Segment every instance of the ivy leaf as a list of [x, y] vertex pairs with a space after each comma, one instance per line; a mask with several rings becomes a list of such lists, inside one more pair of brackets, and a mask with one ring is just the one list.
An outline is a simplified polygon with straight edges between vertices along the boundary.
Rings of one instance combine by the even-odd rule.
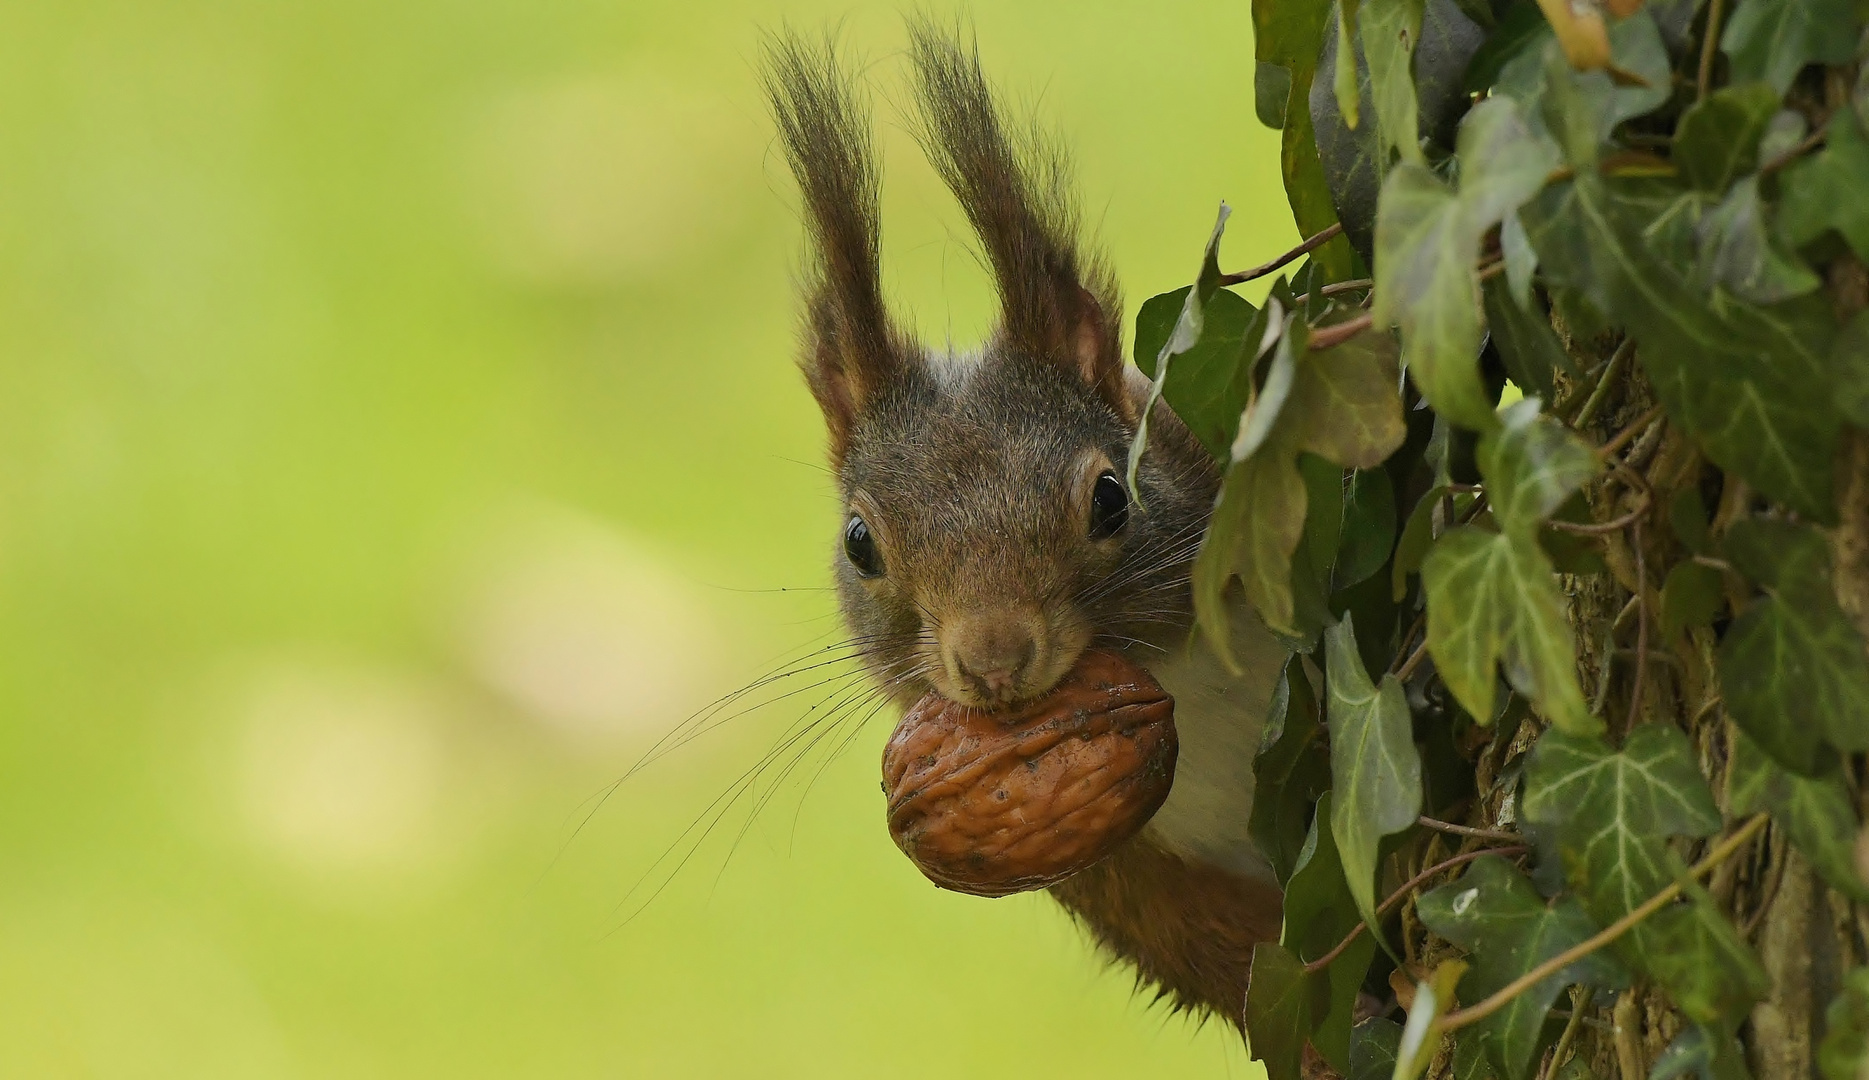
[[[1482, 1000], [1563, 951], [1590, 938], [1599, 930], [1574, 899], [1566, 898], [1548, 905], [1535, 887], [1505, 859], [1490, 855], [1475, 861], [1460, 879], [1422, 895], [1417, 902], [1417, 915], [1429, 929], [1468, 952], [1471, 965], [1461, 983], [1461, 1001], [1472, 1003]], [[1599, 951], [1526, 989], [1500, 1010], [1478, 1023], [1502, 1080], [1523, 1078], [1539, 1043], [1550, 1006], [1565, 986], [1583, 981], [1606, 989], [1624, 989], [1629, 981], [1627, 972], [1608, 955]]]
[[[1360, 920], [1330, 827], [1332, 795], [1327, 792], [1320, 800], [1296, 868], [1288, 882], [1281, 945], [1307, 963], [1328, 954]], [[1341, 1071], [1347, 1068], [1352, 1024], [1357, 995], [1377, 944], [1373, 936], [1363, 935], [1331, 963], [1326, 971], [1311, 976], [1320, 986], [1308, 1033], [1316, 1050]]]
[[[1163, 396], [1206, 449], [1217, 459], [1225, 460], [1242, 412], [1252, 392], [1251, 373], [1257, 340], [1248, 341], [1252, 329], [1260, 325], [1254, 305], [1226, 289], [1217, 289], [1204, 305], [1199, 338], [1189, 349], [1174, 356], [1172, 370], [1164, 385]], [[1137, 313], [1134, 358], [1138, 368], [1153, 379], [1157, 360], [1182, 317], [1191, 285], [1147, 299]]]
[[1373, 933], [1376, 929], [1375, 881], [1381, 838], [1413, 826], [1421, 811], [1421, 763], [1413, 740], [1411, 719], [1402, 687], [1393, 675], [1384, 675], [1380, 688], [1371, 682], [1358, 653], [1352, 619], [1347, 618], [1325, 632], [1333, 801], [1330, 824], [1357, 907]]
[[1588, 172], [1533, 199], [1521, 212], [1548, 279], [1615, 318], [1637, 339], [1639, 359], [1671, 416], [1696, 438], [1712, 460], [1816, 520], [1833, 520], [1831, 468], [1841, 420], [1823, 382], [1834, 325], [1826, 304], [1814, 296], [1764, 309], [1716, 295], [1710, 300], [1665, 259], [1649, 230], [1680, 193], [1677, 189], [1607, 179]]
[[1664, 987], [1685, 1016], [1698, 1023], [1731, 1029], [1773, 986], [1770, 977], [1711, 897], [1680, 868], [1676, 866], [1690, 899], [1688, 903], [1668, 906], [1638, 925], [1615, 946], [1620, 954], [1635, 956], [1650, 975]]
[[1254, 761], [1255, 784], [1248, 831], [1267, 858], [1282, 886], [1289, 881], [1303, 851], [1311, 814], [1319, 796], [1330, 788], [1329, 755], [1315, 697], [1301, 665], [1289, 658], [1275, 692], [1265, 730], [1266, 742]]
[[[1335, 64], [1332, 89], [1341, 115], [1346, 126], [1353, 130], [1360, 124], [1360, 89], [1358, 83], [1358, 68], [1353, 64]], [[1336, 28], [1337, 55], [1346, 57], [1354, 55], [1353, 37], [1357, 35], [1359, 0], [1338, 0], [1335, 16]]]
[[1395, 539], [1396, 513], [1393, 488], [1388, 473], [1381, 468], [1353, 470], [1343, 490], [1341, 503], [1343, 519], [1332, 578], [1332, 591], [1346, 589], [1365, 581], [1388, 563]]
[[1597, 736], [1576, 736], [1554, 728], [1543, 734], [1533, 748], [1525, 770], [1523, 812], [1534, 825], [1553, 829], [1569, 879], [1591, 915], [1605, 924], [1625, 915], [1673, 880], [1666, 839], [1676, 835], [1703, 837], [1720, 828], [1720, 817], [1686, 736], [1669, 724], [1644, 724], [1634, 729], [1619, 752]]
[[1869, 902], [1869, 887], [1856, 868], [1854, 849], [1860, 826], [1841, 773], [1834, 771], [1816, 779], [1799, 776], [1780, 767], [1754, 742], [1742, 732], [1736, 734], [1726, 780], [1730, 813], [1741, 816], [1767, 811], [1829, 885], [1859, 901]]
[[1553, 400], [1554, 372], [1574, 373], [1572, 361], [1552, 330], [1548, 318], [1521, 305], [1510, 294], [1510, 282], [1495, 277], [1482, 286], [1484, 310], [1491, 336], [1511, 380], [1524, 394], [1547, 402]]
[[1732, 1035], [1695, 1025], [1684, 1031], [1667, 1047], [1656, 1061], [1648, 1080], [1671, 1080], [1692, 1074], [1700, 1080], [1752, 1080], [1744, 1062], [1744, 1053]]
[[1455, 989], [1467, 966], [1463, 961], [1448, 960], [1442, 962], [1427, 979], [1416, 984], [1413, 1001], [1408, 1008], [1407, 1019], [1398, 1047], [1394, 1080], [1415, 1080], [1428, 1065], [1440, 1040], [1442, 1016], [1455, 1000]]
[[1869, 968], [1860, 968], [1846, 974], [1843, 989], [1829, 1007], [1825, 1016], [1825, 1036], [1817, 1051], [1818, 1064], [1826, 1080], [1858, 1080], [1869, 1067]]
[[1752, 172], [1757, 166], [1760, 141], [1778, 108], [1782, 95], [1764, 82], [1747, 82], [1718, 89], [1688, 108], [1678, 122], [1673, 147], [1673, 159], [1696, 189], [1714, 193], [1725, 191], [1735, 178]]
[[[1309, 99], [1327, 21], [1334, 5], [1328, 0], [1253, 0], [1252, 13], [1257, 65], [1255, 79], [1256, 111], [1262, 120], [1278, 119], [1282, 128], [1281, 171], [1295, 223], [1302, 235], [1314, 235], [1338, 220], [1316, 144]], [[1348, 241], [1340, 238], [1331, 241], [1314, 253], [1333, 282], [1355, 277], [1353, 255]], [[1283, 101], [1271, 100], [1282, 87]]]
[[1360, 10], [1359, 27], [1360, 39], [1369, 69], [1376, 116], [1376, 140], [1379, 171], [1386, 168], [1393, 152], [1399, 152], [1404, 163], [1426, 165], [1419, 143], [1418, 107], [1412, 61], [1415, 48], [1420, 39], [1425, 0], [1367, 0]]
[[1538, 526], [1596, 470], [1593, 452], [1556, 422], [1538, 415], [1538, 402], [1526, 398], [1500, 411], [1501, 428], [1482, 437], [1477, 455], [1501, 532], [1494, 533], [1470, 524], [1452, 529], [1434, 545], [1421, 569], [1428, 602], [1427, 645], [1447, 686], [1464, 709], [1476, 717], [1492, 717], [1497, 667], [1503, 662], [1508, 683], [1526, 695], [1549, 721], [1577, 734], [1599, 730], [1601, 722], [1590, 715], [1576, 680], [1573, 642], [1551, 566], [1538, 541]]
[[1479, 378], [1480, 296], [1474, 265], [1479, 240], [1466, 225], [1466, 215], [1458, 196], [1425, 167], [1405, 162], [1390, 172], [1381, 190], [1376, 227], [1376, 273], [1372, 316], [1377, 326], [1401, 325], [1410, 375], [1440, 415], [1471, 429], [1484, 430], [1493, 423], [1492, 408]]
[[[1397, 383], [1395, 345], [1386, 335], [1363, 334], [1323, 351], [1305, 351], [1301, 341], [1292, 346], [1295, 367], [1288, 399], [1262, 444], [1249, 456], [1230, 465], [1193, 573], [1197, 618], [1202, 631], [1222, 656], [1228, 655], [1229, 627], [1224, 595], [1227, 583], [1237, 575], [1247, 596], [1268, 627], [1291, 638], [1306, 639], [1292, 590], [1292, 558], [1304, 533], [1308, 496], [1296, 462], [1300, 453], [1312, 453], [1345, 467], [1375, 468], [1407, 438]], [[1294, 320], [1286, 333], [1302, 334], [1303, 326]]]
[[1402, 1030], [1401, 1025], [1391, 1020], [1378, 1017], [1366, 1020], [1356, 1026], [1352, 1033], [1350, 1052], [1350, 1066], [1345, 1080], [1391, 1080], [1395, 1067]]
[[[1624, 121], [1649, 113], [1666, 102], [1672, 93], [1672, 67], [1665, 44], [1652, 14], [1644, 8], [1608, 27], [1607, 38], [1614, 77], [1598, 63], [1592, 70], [1567, 61], [1561, 50], [1549, 45], [1538, 59], [1538, 71], [1527, 70], [1517, 76], [1511, 93], [1523, 101], [1542, 101], [1542, 118], [1564, 149], [1566, 157], [1578, 170], [1595, 165], [1601, 148]], [[1565, 0], [1541, 0], [1549, 13], [1551, 5]]]
[[1767, 593], [1740, 613], [1720, 644], [1719, 667], [1726, 708], [1733, 720], [1784, 766], [1807, 776], [1825, 770], [1832, 756], [1825, 745], [1847, 751], [1869, 749], [1869, 658], [1862, 639], [1838, 606], [1832, 585], [1829, 549], [1822, 536], [1807, 527], [1761, 519], [1735, 521], [1725, 537], [1725, 552], [1739, 572], [1760, 585]]
[[[1266, 319], [1259, 328], [1266, 334], [1277, 333], [1277, 339], [1272, 345], [1272, 355], [1263, 384], [1249, 397], [1249, 402], [1236, 417], [1237, 432], [1218, 456], [1223, 460], [1243, 460], [1251, 455], [1264, 443], [1289, 396], [1295, 373], [1294, 349], [1303, 349], [1302, 334], [1293, 334], [1302, 317], [1298, 314], [1284, 315], [1284, 306], [1275, 296], [1267, 300]], [[1263, 349], [1255, 346], [1254, 357]]]
[[1671, 639], [1690, 627], [1703, 627], [1710, 624], [1724, 600], [1723, 585], [1720, 573], [1712, 568], [1699, 563], [1689, 561], [1680, 563], [1670, 570], [1661, 592], [1661, 619], [1664, 636]]
[[1722, 285], [1742, 299], [1766, 305], [1808, 293], [1820, 286], [1820, 279], [1793, 254], [1782, 251], [1768, 229], [1757, 175], [1749, 175], [1735, 183], [1725, 195], [1695, 226], [1699, 250], [1699, 273], [1707, 280]]
[[1137, 431], [1133, 439], [1127, 464], [1126, 481], [1131, 493], [1137, 492], [1137, 474], [1148, 439], [1149, 416], [1163, 395], [1174, 358], [1191, 350], [1202, 341], [1207, 304], [1219, 290], [1221, 273], [1218, 264], [1218, 250], [1231, 209], [1224, 201], [1220, 206], [1215, 223], [1205, 247], [1195, 282], [1184, 295], [1182, 306], [1172, 328], [1160, 346], [1151, 373], [1152, 381], [1149, 395], [1141, 411]]
[[1480, 285], [1475, 267], [1483, 234], [1537, 192], [1558, 160], [1554, 146], [1533, 133], [1510, 98], [1495, 98], [1475, 106], [1460, 128], [1458, 155], [1462, 174], [1461, 190], [1455, 195], [1426, 166], [1404, 163], [1391, 172], [1381, 191], [1376, 232], [1376, 277], [1372, 316], [1378, 326], [1401, 324], [1408, 370], [1438, 413], [1470, 429], [1485, 430], [1495, 425], [1492, 404], [1479, 379]]
[[1395, 548], [1392, 563], [1392, 597], [1398, 604], [1407, 594], [1407, 576], [1418, 571], [1433, 541], [1433, 511], [1448, 490], [1447, 485], [1438, 485], [1423, 494], [1410, 514]]
[[1744, 0], [1733, 13], [1719, 44], [1729, 59], [1732, 82], [1763, 80], [1782, 96], [1804, 66], [1811, 63], [1842, 64], [1851, 60], [1859, 29], [1850, 0]]
[[1834, 111], [1828, 124], [1826, 146], [1817, 153], [1786, 166], [1781, 173], [1777, 221], [1778, 232], [1792, 247], [1801, 247], [1828, 230], [1836, 229], [1858, 256], [1869, 260], [1869, 140], [1854, 109], [1845, 108]]
[[1300, 1080], [1304, 1046], [1316, 1008], [1320, 986], [1308, 977], [1301, 962], [1281, 945], [1263, 941], [1253, 948], [1244, 1015], [1251, 1059], [1264, 1062], [1268, 1080]]

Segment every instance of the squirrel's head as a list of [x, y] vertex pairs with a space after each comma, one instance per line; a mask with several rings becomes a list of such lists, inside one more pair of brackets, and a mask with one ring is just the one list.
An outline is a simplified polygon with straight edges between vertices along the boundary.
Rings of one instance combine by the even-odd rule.
[[1124, 370], [1116, 293], [1109, 271], [1079, 249], [1062, 158], [1036, 137], [1010, 141], [972, 50], [920, 23], [910, 28], [921, 110], [916, 132], [981, 239], [1001, 299], [1000, 323], [977, 354], [933, 355], [903, 333], [884, 308], [880, 285], [877, 181], [865, 112], [829, 47], [779, 39], [770, 50], [768, 85], [786, 153], [799, 182], [811, 240], [802, 367], [825, 417], [844, 508], [836, 569], [844, 615], [871, 670], [898, 700], [913, 701], [931, 688], [960, 703], [991, 708], [1043, 695], [1090, 646], [1165, 645], [1189, 626], [1187, 576], [1213, 494], [1213, 468], [1185, 430], [1159, 407], [1133, 499], [1122, 474], [1145, 394]]

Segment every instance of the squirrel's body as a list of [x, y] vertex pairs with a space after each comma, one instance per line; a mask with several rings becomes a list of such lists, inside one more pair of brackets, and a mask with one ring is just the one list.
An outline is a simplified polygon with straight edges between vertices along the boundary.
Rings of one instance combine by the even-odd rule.
[[1235, 673], [1204, 643], [1192, 643], [1190, 572], [1220, 483], [1217, 465], [1165, 405], [1157, 403], [1132, 494], [1119, 477], [1149, 392], [1146, 380], [1124, 366], [1112, 276], [1079, 250], [1060, 157], [1035, 139], [1009, 140], [972, 52], [925, 26], [913, 28], [911, 53], [919, 76], [922, 142], [980, 235], [1002, 299], [1001, 324], [976, 354], [932, 355], [897, 329], [881, 302], [876, 177], [865, 118], [831, 53], [784, 39], [773, 50], [768, 86], [813, 240], [802, 367], [825, 415], [846, 521], [836, 573], [843, 614], [868, 668], [890, 695], [906, 706], [930, 692], [985, 709], [1043, 696], [1089, 647], [1115, 649], [1149, 671], [1174, 698], [1180, 753], [1171, 794], [1145, 830], [1107, 858], [1050, 890], [1099, 940], [1178, 1004], [1239, 1020], [1253, 944], [1277, 937], [1281, 918], [1278, 884], [1248, 835], [1255, 752], [1284, 653], [1248, 611], [1239, 612]]

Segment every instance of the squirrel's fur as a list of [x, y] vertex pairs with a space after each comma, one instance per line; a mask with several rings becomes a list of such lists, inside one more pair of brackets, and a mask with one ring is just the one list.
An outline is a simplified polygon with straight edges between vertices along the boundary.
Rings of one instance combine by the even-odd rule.
[[1177, 1005], [1240, 1021], [1252, 945], [1278, 936], [1281, 898], [1274, 878], [1246, 834], [1255, 751], [1281, 654], [1248, 614], [1237, 676], [1187, 639], [1193, 622], [1189, 575], [1221, 479], [1213, 460], [1165, 405], [1157, 404], [1125, 523], [1109, 537], [1086, 531], [1094, 485], [1126, 459], [1147, 394], [1147, 382], [1124, 366], [1115, 276], [1080, 244], [1064, 156], [1034, 129], [1010, 135], [971, 46], [923, 21], [909, 27], [919, 109], [915, 132], [978, 234], [1001, 301], [999, 325], [976, 354], [934, 355], [904, 334], [885, 309], [880, 282], [879, 185], [866, 107], [831, 45], [783, 35], [770, 43], [765, 80], [785, 152], [799, 185], [810, 243], [801, 365], [827, 421], [830, 454], [846, 509], [872, 536], [880, 565], [867, 574], [840, 556], [835, 569], [843, 614], [872, 674], [903, 705], [933, 690], [972, 705], [989, 692], [1028, 698], [1047, 692], [1088, 646], [1119, 650], [1153, 673], [1174, 696], [1182, 748], [1174, 790], [1149, 827], [1107, 859], [1050, 890], [1101, 942]]

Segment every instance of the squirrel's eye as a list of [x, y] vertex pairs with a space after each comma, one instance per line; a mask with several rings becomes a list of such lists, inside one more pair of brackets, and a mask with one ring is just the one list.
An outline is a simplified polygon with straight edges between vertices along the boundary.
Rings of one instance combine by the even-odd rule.
[[1110, 538], [1123, 529], [1128, 520], [1128, 498], [1123, 484], [1114, 472], [1107, 471], [1098, 477], [1092, 492], [1089, 527], [1089, 535], [1094, 541]]
[[860, 576], [867, 578], [879, 577], [883, 572], [882, 561], [873, 537], [866, 523], [860, 516], [852, 515], [847, 523], [843, 539], [844, 551], [847, 558]]

